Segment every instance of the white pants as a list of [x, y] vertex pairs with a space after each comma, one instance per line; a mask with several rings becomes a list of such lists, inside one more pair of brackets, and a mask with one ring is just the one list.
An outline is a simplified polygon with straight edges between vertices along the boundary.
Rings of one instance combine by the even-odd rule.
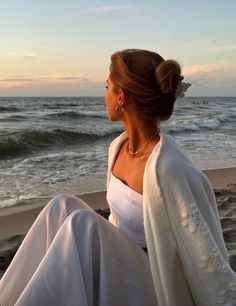
[[54, 306], [91, 306], [95, 305], [104, 306], [152, 306], [157, 305], [147, 254], [132, 240], [102, 217], [97, 214], [84, 202], [79, 198], [68, 195], [59, 195], [50, 201], [47, 206], [43, 209], [29, 231], [6, 272], [0, 282], [0, 306], [45, 306], [49, 305]]

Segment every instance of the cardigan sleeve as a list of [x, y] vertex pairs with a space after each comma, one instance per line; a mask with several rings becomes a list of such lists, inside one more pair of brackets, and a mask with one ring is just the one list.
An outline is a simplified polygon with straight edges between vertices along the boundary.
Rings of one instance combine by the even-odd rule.
[[[176, 160], [165, 158], [164, 162], [159, 162], [157, 166], [157, 184], [159, 184], [164, 204], [166, 208], [176, 242], [178, 254], [188, 283], [192, 294], [197, 305], [204, 305], [208, 306], [223, 305], [231, 306], [236, 305], [236, 275], [229, 265], [218, 216], [214, 207], [214, 203], [210, 203], [211, 196], [208, 196], [209, 188], [206, 188], [207, 183], [201, 175], [201, 172], [187, 163]], [[207, 296], [207, 300], [202, 299]]]

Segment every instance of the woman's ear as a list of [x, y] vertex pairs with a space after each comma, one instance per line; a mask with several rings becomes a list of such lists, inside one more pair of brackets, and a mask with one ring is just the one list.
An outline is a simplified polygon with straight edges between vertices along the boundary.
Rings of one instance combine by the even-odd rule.
[[125, 90], [119, 89], [118, 95], [117, 100], [118, 98], [118, 104], [121, 105], [125, 105], [127, 98], [127, 96], [125, 92], [123, 91]]

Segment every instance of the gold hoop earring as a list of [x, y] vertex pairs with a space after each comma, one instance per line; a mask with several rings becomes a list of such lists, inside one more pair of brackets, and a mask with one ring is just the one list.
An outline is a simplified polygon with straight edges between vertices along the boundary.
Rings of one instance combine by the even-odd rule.
[[118, 103], [115, 109], [117, 112], [123, 112], [125, 109], [123, 105], [120, 105]]

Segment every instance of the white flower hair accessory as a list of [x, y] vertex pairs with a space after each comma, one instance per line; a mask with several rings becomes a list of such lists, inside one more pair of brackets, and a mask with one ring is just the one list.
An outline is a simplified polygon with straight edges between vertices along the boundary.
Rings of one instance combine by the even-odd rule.
[[175, 98], [181, 98], [185, 97], [185, 93], [187, 90], [191, 85], [190, 83], [186, 83], [181, 81], [182, 82], [179, 82], [178, 86], [177, 86], [175, 94]]

